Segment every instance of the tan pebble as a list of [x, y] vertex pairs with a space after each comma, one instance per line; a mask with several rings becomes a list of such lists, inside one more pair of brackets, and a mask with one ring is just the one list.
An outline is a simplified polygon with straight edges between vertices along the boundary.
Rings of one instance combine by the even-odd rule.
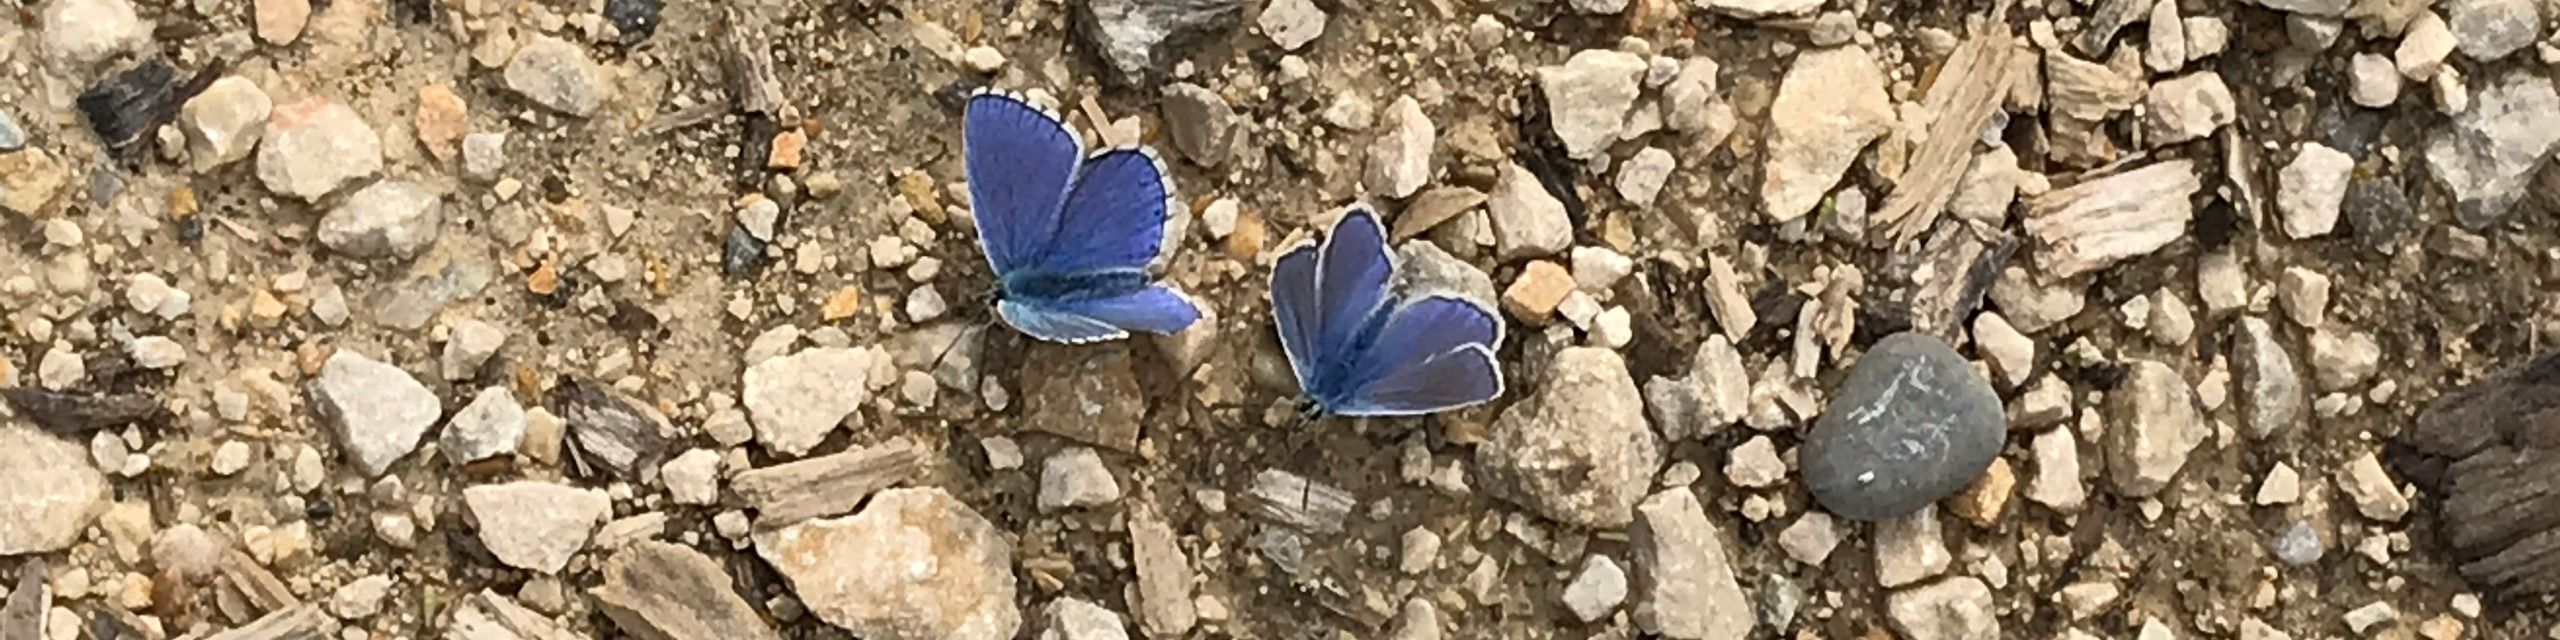
[[918, 216], [933, 224], [942, 224], [946, 219], [945, 209], [936, 193], [934, 181], [928, 174], [920, 171], [907, 171], [898, 177], [898, 188], [902, 196]]
[[769, 168], [779, 170], [797, 170], [802, 164], [808, 136], [800, 130], [793, 129], [781, 132], [772, 141], [767, 163]]
[[1977, 527], [1990, 528], [1997, 524], [2004, 512], [2006, 503], [2010, 500], [2017, 482], [2012, 465], [2004, 458], [1995, 458], [1981, 477], [1951, 499], [1950, 510]]
[[822, 319], [832, 322], [852, 317], [857, 314], [863, 301], [862, 291], [858, 286], [846, 285], [827, 298], [822, 308]]
[[1226, 237], [1226, 249], [1229, 257], [1240, 262], [1251, 262], [1262, 252], [1266, 239], [1267, 232], [1264, 228], [1262, 215], [1256, 210], [1250, 207], [1245, 207], [1237, 214], [1235, 230]]
[[1566, 268], [1551, 261], [1540, 260], [1529, 263], [1503, 294], [1502, 307], [1518, 320], [1533, 325], [1544, 325], [1556, 309], [1575, 288], [1575, 282]]
[[461, 140], [469, 132], [466, 102], [450, 86], [440, 83], [422, 86], [417, 91], [418, 104], [415, 119], [416, 134], [421, 144], [440, 161], [450, 161], [458, 153]]

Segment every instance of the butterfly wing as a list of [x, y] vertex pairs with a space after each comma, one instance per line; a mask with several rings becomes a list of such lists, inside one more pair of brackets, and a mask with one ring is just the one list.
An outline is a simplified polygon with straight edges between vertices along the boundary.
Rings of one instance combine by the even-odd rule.
[[1084, 154], [1081, 140], [1054, 114], [1010, 93], [982, 92], [971, 97], [964, 115], [964, 154], [974, 216], [984, 253], [997, 274], [1012, 273], [1037, 261], [1058, 233], [1064, 208]]
[[1430, 296], [1400, 307], [1361, 352], [1346, 377], [1346, 386], [1330, 408], [1339, 414], [1382, 416], [1427, 414], [1484, 402], [1500, 395], [1504, 385], [1492, 349], [1501, 341], [1501, 322], [1491, 310], [1465, 299], [1447, 296]]
[[1325, 238], [1317, 259], [1315, 284], [1316, 322], [1312, 331], [1315, 359], [1341, 358], [1387, 301], [1394, 265], [1386, 246], [1385, 233], [1374, 212], [1364, 204], [1355, 204], [1347, 209]]
[[1143, 269], [1159, 255], [1174, 193], [1163, 164], [1152, 151], [1142, 147], [1122, 147], [1094, 156], [1081, 167], [1061, 211], [1056, 231], [1033, 266], [1038, 269], [1064, 274], [1123, 269]]
[[1162, 284], [1146, 284], [1124, 292], [1051, 301], [1023, 299], [1009, 299], [998, 302], [998, 312], [1008, 324], [1036, 338], [1055, 342], [1084, 343], [1123, 338], [1133, 331], [1165, 334], [1178, 333], [1202, 317], [1195, 303], [1178, 291]]
[[1316, 298], [1318, 249], [1314, 243], [1302, 243], [1275, 259], [1269, 285], [1274, 323], [1282, 346], [1303, 390], [1315, 387], [1310, 376], [1316, 371], [1314, 350], [1315, 332], [1323, 324], [1317, 312], [1322, 308]]

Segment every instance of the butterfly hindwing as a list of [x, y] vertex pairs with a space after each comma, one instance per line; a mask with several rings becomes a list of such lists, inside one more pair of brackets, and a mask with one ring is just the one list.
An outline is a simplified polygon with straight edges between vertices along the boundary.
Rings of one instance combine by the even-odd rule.
[[972, 209], [982, 245], [992, 267], [999, 275], [1019, 270], [1038, 260], [1060, 229], [1061, 215], [1083, 159], [1082, 141], [1054, 114], [1007, 93], [983, 92], [970, 98], [964, 116], [964, 151]]
[[1312, 362], [1319, 354], [1315, 349], [1315, 333], [1322, 324], [1317, 312], [1322, 308], [1316, 299], [1318, 246], [1313, 243], [1302, 243], [1275, 260], [1269, 286], [1275, 325], [1282, 347], [1302, 387], [1313, 386], [1310, 375], [1316, 370]]
[[1172, 191], [1162, 164], [1153, 153], [1134, 146], [1099, 153], [1084, 164], [1064, 202], [1056, 231], [1038, 262], [1039, 268], [1067, 273], [1114, 269], [1141, 269], [1156, 259], [1161, 250]]
[[1399, 416], [1428, 414], [1478, 404], [1499, 396], [1503, 390], [1501, 374], [1490, 345], [1470, 343], [1452, 351], [1433, 355], [1364, 386], [1357, 395], [1334, 409], [1338, 414], [1359, 416]]

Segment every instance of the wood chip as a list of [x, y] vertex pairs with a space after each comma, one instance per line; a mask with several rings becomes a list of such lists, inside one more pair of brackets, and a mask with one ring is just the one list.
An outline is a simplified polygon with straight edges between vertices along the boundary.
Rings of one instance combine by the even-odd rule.
[[1935, 336], [1952, 344], [1962, 344], [1967, 320], [1973, 316], [2019, 243], [2015, 236], [1969, 221], [1942, 217], [1923, 241], [1906, 250], [1893, 252], [1879, 273], [1887, 289], [1878, 309], [1889, 317], [1902, 317], [1912, 330]]
[[901, 437], [877, 446], [742, 472], [732, 482], [732, 488], [760, 513], [756, 526], [766, 529], [778, 528], [814, 518], [834, 516], [853, 511], [868, 495], [910, 478], [920, 470], [923, 454], [916, 444]]
[[1959, 46], [1942, 67], [1924, 103], [1926, 111], [1938, 116], [1919, 145], [1908, 170], [1871, 219], [1871, 224], [1888, 232], [1883, 235], [1897, 247], [1929, 229], [1955, 193], [1970, 164], [1973, 147], [2005, 99], [2016, 74], [2013, 60], [2022, 54], [2010, 32], [2004, 28], [1971, 38]]
[[2053, 113], [2075, 120], [2092, 123], [2104, 120], [2114, 113], [2131, 108], [2144, 94], [2147, 88], [2138, 78], [2130, 78], [2103, 64], [2080, 59], [2063, 52], [2048, 52], [2045, 57], [2046, 101]]
[[47, 582], [47, 565], [41, 558], [30, 558], [20, 566], [18, 580], [5, 605], [0, 605], [0, 640], [44, 640], [45, 618], [51, 607], [51, 596]]
[[1480, 190], [1464, 187], [1437, 187], [1418, 194], [1396, 219], [1391, 234], [1393, 241], [1400, 242], [1422, 234], [1484, 203], [1489, 196]]
[[774, 73], [769, 49], [758, 40], [763, 24], [753, 11], [731, 11], [726, 22], [726, 29], [721, 35], [722, 54], [720, 60], [728, 92], [737, 112], [778, 116], [786, 110], [787, 103], [781, 90], [781, 85]]
[[333, 638], [338, 627], [337, 622], [316, 604], [306, 604], [275, 611], [245, 626], [210, 636], [206, 640], [329, 640]]
[[689, 640], [701, 638], [738, 638], [744, 640], [780, 640], [781, 636], [732, 589], [733, 578], [714, 560], [692, 549], [667, 543], [643, 542], [611, 555], [602, 568], [603, 583], [591, 591], [598, 609], [625, 633], [642, 640]]
[[1314, 482], [1304, 477], [1277, 469], [1266, 469], [1258, 475], [1248, 497], [1248, 503], [1254, 514], [1266, 519], [1313, 533], [1338, 533], [1343, 530], [1342, 523], [1357, 503], [1349, 492]]
[[95, 430], [157, 419], [163, 415], [162, 407], [150, 398], [139, 394], [111, 395], [89, 395], [58, 392], [37, 388], [0, 388], [0, 397], [13, 409], [46, 430], [57, 434], [83, 436]]
[[2444, 395], [2426, 407], [2412, 427], [2397, 439], [2413, 452], [2407, 457], [2394, 456], [2394, 471], [2417, 484], [2425, 495], [2437, 500], [2441, 539], [2453, 563], [2468, 582], [2496, 600], [2525, 601], [2544, 594], [2560, 593], [2560, 523], [2550, 516], [2560, 511], [2560, 422], [2550, 418], [2560, 406], [2560, 383], [2549, 372], [2560, 371], [2560, 353], [2546, 353], [2506, 371]]
[[565, 423], [569, 440], [577, 446], [570, 451], [582, 475], [594, 475], [599, 471], [626, 478], [634, 477], [642, 469], [652, 467], [663, 453], [668, 420], [656, 410], [596, 380], [575, 379], [552, 390], [546, 399], [546, 408]]
[[448, 640], [577, 640], [581, 637], [568, 631], [550, 619], [528, 609], [505, 597], [485, 589], [465, 599], [455, 613], [445, 636]]
[[288, 586], [244, 552], [234, 548], [219, 568], [219, 580], [239, 593], [254, 611], [262, 613], [282, 611], [301, 603]]
[[2162, 162], [2049, 192], [2030, 201], [2023, 227], [2038, 244], [2037, 261], [2048, 278], [2068, 278], [2099, 269], [2125, 258], [2148, 254], [2183, 236], [2194, 212], [2189, 197], [2203, 186], [2192, 161], [2182, 159]]

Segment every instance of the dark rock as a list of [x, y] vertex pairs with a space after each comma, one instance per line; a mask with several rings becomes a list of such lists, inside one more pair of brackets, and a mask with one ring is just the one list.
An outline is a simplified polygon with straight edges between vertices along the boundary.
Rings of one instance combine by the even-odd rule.
[[1944, 342], [1924, 334], [1903, 333], [1878, 341], [1856, 364], [1802, 446], [1802, 475], [1816, 499], [1833, 514], [1857, 520], [1878, 520], [1908, 514], [1963, 489], [1985, 471], [2002, 446], [2006, 426], [2003, 407], [1991, 384]]
[[1148, 86], [1177, 59], [1185, 56], [1191, 47], [1233, 27], [1240, 19], [1245, 3], [1240, 0], [1084, 0], [1076, 3], [1076, 33], [1084, 47], [1094, 52], [1114, 72], [1105, 76], [1123, 86]]
[[157, 60], [151, 60], [100, 81], [78, 97], [75, 104], [88, 119], [92, 128], [108, 147], [121, 151], [139, 141], [158, 127], [173, 120], [179, 108], [187, 99], [200, 92], [219, 76], [219, 69], [207, 69], [185, 85], [180, 85], [176, 70]]
[[653, 466], [665, 449], [664, 432], [668, 421], [659, 412], [601, 383], [579, 379], [567, 382], [551, 392], [547, 402], [548, 409], [564, 421], [568, 437], [576, 446], [575, 455], [581, 469], [590, 474], [600, 471], [629, 478], [642, 469]]
[[1175, 83], [1164, 89], [1163, 113], [1167, 127], [1176, 146], [1187, 157], [1203, 166], [1215, 167], [1225, 159], [1232, 144], [1232, 133], [1236, 115], [1219, 94], [1206, 88], [1188, 83]]
[[2415, 212], [2406, 193], [2397, 180], [2389, 175], [2351, 178], [2341, 209], [2342, 218], [2358, 244], [2368, 249], [2382, 251], [2394, 246], [2414, 228]]
[[608, 0], [604, 9], [604, 15], [620, 31], [622, 43], [630, 44], [639, 43], [652, 35], [660, 22], [663, 0]]
[[159, 403], [144, 395], [92, 395], [58, 392], [36, 388], [0, 388], [0, 397], [14, 410], [48, 431], [66, 435], [81, 435], [92, 431], [158, 418], [162, 411]]

